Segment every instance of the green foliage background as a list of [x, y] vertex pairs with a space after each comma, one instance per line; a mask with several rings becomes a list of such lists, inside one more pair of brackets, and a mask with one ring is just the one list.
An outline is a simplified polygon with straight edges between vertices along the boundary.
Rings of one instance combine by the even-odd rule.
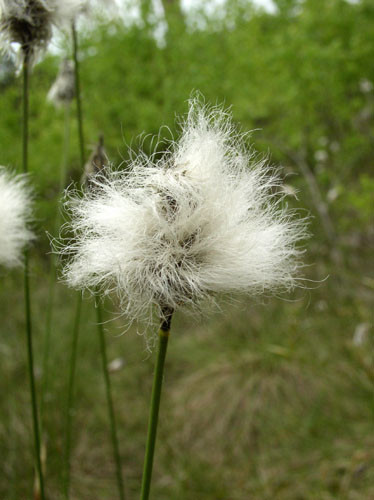
[[[298, 199], [288, 197], [291, 204], [308, 210], [313, 216], [306, 257], [312, 290], [296, 292], [290, 302], [267, 298], [262, 303], [243, 300], [233, 305], [222, 304], [223, 313], [202, 321], [178, 315], [169, 355], [154, 482], [154, 499], [283, 500], [374, 499], [373, 409], [373, 345], [368, 333], [362, 342], [353, 341], [354, 332], [371, 322], [374, 281], [372, 260], [373, 230], [374, 3], [368, 0], [353, 3], [342, 0], [278, 0], [276, 13], [268, 13], [243, 0], [232, 0], [210, 17], [199, 11], [184, 19], [174, 3], [165, 1], [168, 29], [163, 43], [154, 39], [154, 25], [146, 21], [126, 27], [117, 21], [81, 32], [81, 61], [86, 141], [92, 146], [103, 131], [109, 158], [117, 165], [128, 158], [128, 145], [151, 152], [153, 137], [163, 125], [166, 137], [178, 137], [175, 117], [184, 114], [192, 91], [201, 91], [207, 102], [231, 105], [234, 118], [243, 130], [254, 130], [249, 139], [254, 148], [284, 168], [285, 183], [298, 191]], [[23, 304], [20, 271], [0, 272], [1, 349], [0, 416], [0, 499], [30, 498], [32, 483], [32, 453], [23, 332]], [[30, 168], [37, 195], [37, 228], [40, 238], [31, 253], [37, 365], [40, 372], [48, 285], [49, 243], [45, 231], [52, 231], [57, 210], [60, 157], [62, 153], [64, 113], [45, 100], [56, 74], [61, 57], [49, 55], [32, 73]], [[87, 300], [81, 341], [76, 405], [73, 498], [111, 500], [116, 494], [103, 393], [95, 389], [102, 386], [91, 301]], [[126, 317], [106, 324], [111, 358], [124, 357], [125, 368], [113, 376], [128, 497], [136, 498], [139, 487], [152, 367], [143, 342], [132, 327], [123, 337], [116, 336], [125, 330]], [[74, 295], [59, 284], [51, 356], [52, 369], [45, 420], [47, 481], [50, 498], [59, 498], [64, 403]], [[21, 154], [20, 129], [21, 86], [19, 78], [7, 75], [0, 83], [0, 163], [19, 170]], [[80, 179], [76, 124], [72, 118], [68, 178]], [[107, 304], [108, 318], [116, 306]], [[68, 50], [67, 40], [60, 51]]]

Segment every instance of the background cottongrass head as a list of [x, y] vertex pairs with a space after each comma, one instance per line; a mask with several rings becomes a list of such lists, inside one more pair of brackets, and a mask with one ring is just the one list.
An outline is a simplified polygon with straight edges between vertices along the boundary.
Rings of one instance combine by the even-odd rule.
[[58, 74], [55, 81], [49, 90], [47, 98], [51, 102], [57, 107], [69, 104], [73, 100], [75, 96], [75, 79], [73, 62], [68, 59], [64, 59], [61, 63]]
[[31, 193], [25, 176], [16, 176], [9, 173], [2, 167], [0, 167], [0, 266], [13, 267], [22, 263], [22, 253], [25, 247], [34, 237], [33, 233], [28, 229], [27, 225], [31, 217], [32, 202], [31, 201]]
[[79, 14], [88, 12], [92, 3], [88, 0], [0, 0], [0, 45], [3, 51], [8, 52], [14, 51], [13, 44], [17, 44], [21, 50], [17, 52], [21, 63], [26, 55], [31, 63], [35, 63], [47, 47], [51, 39], [53, 32], [53, 26], [65, 29], [69, 28], [72, 22], [75, 21]]
[[108, 168], [104, 176], [95, 178], [95, 189], [80, 196], [72, 194], [66, 204], [72, 218], [69, 227], [74, 237], [64, 245], [62, 253], [70, 257], [63, 271], [66, 280], [70, 286], [80, 289], [86, 288], [107, 293], [114, 291], [120, 298], [123, 311], [132, 319], [149, 313], [152, 306], [156, 306], [161, 315], [185, 305], [196, 305], [203, 299], [220, 292], [239, 292], [253, 294], [282, 289], [292, 289], [297, 282], [301, 251], [296, 246], [306, 235], [305, 222], [284, 204], [278, 194], [280, 181], [276, 172], [263, 161], [257, 162], [245, 146], [244, 137], [235, 130], [230, 114], [218, 107], [210, 108], [193, 98], [186, 121], [182, 125], [181, 136], [159, 160], [140, 154], [132, 160], [127, 171], [116, 172]]
[[89, 189], [94, 189], [95, 185], [95, 177], [97, 174], [101, 174], [105, 175], [105, 173], [109, 165], [107, 154], [104, 145], [104, 137], [102, 133], [99, 137], [98, 142], [94, 148], [88, 160], [85, 165], [84, 170], [81, 181], [82, 185], [84, 185]]
[[27, 55], [31, 61], [34, 61], [41, 52], [45, 50], [52, 36], [52, 25], [56, 11], [56, 4], [55, 0], [0, 0], [0, 40], [3, 51], [11, 51], [13, 43], [19, 44], [21, 50], [20, 54], [22, 59]]

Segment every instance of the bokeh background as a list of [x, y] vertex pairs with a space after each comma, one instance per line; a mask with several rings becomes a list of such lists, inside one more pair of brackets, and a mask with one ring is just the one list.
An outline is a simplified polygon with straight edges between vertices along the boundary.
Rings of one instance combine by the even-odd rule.
[[[179, 137], [175, 117], [185, 114], [190, 93], [198, 89], [209, 103], [230, 105], [235, 120], [244, 131], [253, 130], [248, 142], [282, 169], [289, 204], [311, 213], [311, 234], [305, 253], [307, 288], [282, 297], [221, 299], [220, 311], [198, 318], [181, 313], [176, 314], [167, 362], [153, 484], [153, 498], [163, 500], [366, 500], [374, 498], [374, 370], [371, 326], [374, 289], [373, 259], [374, 7], [372, 0], [276, 0], [256, 3], [246, 0], [190, 2], [133, 0], [120, 3], [121, 15], [113, 19], [105, 15], [93, 22], [82, 18], [79, 28], [85, 136], [88, 146], [94, 146], [100, 133], [104, 134], [108, 157], [117, 165], [129, 158], [128, 147], [152, 151], [152, 138], [163, 125], [162, 136]], [[37, 195], [35, 227], [39, 237], [31, 251], [31, 275], [37, 383], [40, 395], [51, 256], [47, 231], [55, 235], [55, 221], [59, 206], [59, 172], [64, 150], [64, 113], [45, 100], [62, 58], [70, 55], [70, 40], [58, 34], [46, 58], [34, 69], [31, 86], [31, 119], [30, 170]], [[33, 448], [24, 333], [22, 270], [0, 273], [0, 499], [9, 500], [29, 499], [33, 480]], [[79, 343], [73, 437], [72, 499], [111, 500], [117, 497], [93, 300], [86, 297]], [[115, 302], [105, 301], [105, 325], [127, 496], [131, 500], [139, 495], [154, 357], [147, 348], [150, 333], [119, 316]], [[69, 352], [76, 294], [60, 283], [56, 289], [48, 376], [42, 413], [45, 472], [49, 499], [61, 499], [61, 478]], [[15, 75], [12, 61], [1, 57], [0, 62], [0, 163], [20, 170], [21, 82]], [[81, 179], [74, 102], [70, 114], [70, 137], [68, 155], [68, 181]]]

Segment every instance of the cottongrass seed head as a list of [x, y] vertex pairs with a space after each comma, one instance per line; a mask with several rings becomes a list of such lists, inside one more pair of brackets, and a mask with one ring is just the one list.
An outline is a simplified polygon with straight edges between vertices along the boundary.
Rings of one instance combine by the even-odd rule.
[[52, 23], [55, 10], [55, 0], [0, 0], [0, 38], [3, 51], [10, 51], [13, 43], [18, 44], [21, 50], [20, 55], [21, 62], [26, 55], [32, 63], [34, 62], [38, 55], [45, 50], [52, 36]]
[[0, 265], [7, 267], [14, 267], [22, 263], [22, 253], [24, 249], [34, 237], [33, 233], [29, 230], [27, 226], [31, 216], [32, 203], [30, 190], [25, 176], [16, 176], [9, 173], [2, 167], [0, 167]]
[[67, 283], [74, 288], [118, 294], [124, 312], [132, 319], [147, 316], [154, 305], [162, 317], [181, 306], [196, 305], [220, 292], [256, 294], [294, 287], [301, 264], [298, 243], [306, 236], [305, 221], [287, 208], [278, 192], [281, 182], [276, 172], [263, 161], [256, 162], [254, 156], [245, 145], [245, 136], [236, 131], [229, 113], [218, 107], [207, 107], [197, 98], [191, 100], [188, 116], [182, 124], [181, 136], [159, 160], [156, 155], [148, 157], [142, 152], [132, 160], [127, 170], [117, 172], [109, 167], [104, 176], [95, 177], [95, 188], [81, 195], [71, 194], [66, 204], [72, 218], [68, 228], [74, 234], [61, 250], [69, 258], [63, 272]]
[[65, 59], [61, 62], [58, 74], [55, 81], [48, 92], [47, 99], [51, 102], [58, 108], [69, 104], [74, 99], [75, 95], [75, 80], [74, 67], [73, 62], [68, 59]]
[[80, 13], [85, 12], [88, 6], [91, 2], [88, 0], [0, 0], [0, 47], [5, 52], [12, 52], [14, 48], [12, 44], [17, 44], [21, 50], [18, 52], [20, 64], [27, 57], [31, 65], [35, 63], [39, 57], [46, 49], [51, 39], [53, 32], [53, 25], [60, 28], [67, 29]]

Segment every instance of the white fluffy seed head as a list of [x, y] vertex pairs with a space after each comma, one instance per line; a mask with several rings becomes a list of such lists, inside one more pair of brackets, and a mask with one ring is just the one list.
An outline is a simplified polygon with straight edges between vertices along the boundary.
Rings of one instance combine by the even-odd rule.
[[22, 251], [34, 237], [33, 233], [27, 227], [31, 217], [31, 210], [32, 206], [30, 190], [25, 176], [15, 176], [6, 171], [4, 167], [0, 167], [0, 266], [14, 267], [22, 263]]
[[[19, 64], [21, 65], [26, 55], [31, 65], [35, 63], [47, 47], [51, 39], [53, 26], [65, 29], [70, 29], [71, 23], [75, 21], [80, 14], [87, 14], [96, 10], [98, 3], [108, 7], [112, 0], [103, 0], [99, 2], [92, 0], [0, 0], [0, 48], [5, 52], [11, 52], [15, 49], [18, 55]], [[16, 44], [16, 49], [12, 44]]]
[[12, 44], [14, 43], [20, 46], [19, 57], [21, 63], [26, 55], [32, 64], [36, 60], [39, 54], [45, 50], [52, 36], [52, 26], [56, 12], [56, 0], [0, 0], [0, 40], [3, 51], [8, 52], [12, 50]]
[[263, 161], [257, 162], [245, 146], [244, 137], [236, 132], [229, 114], [218, 107], [210, 108], [203, 106], [198, 99], [193, 99], [179, 141], [174, 143], [162, 159], [148, 158], [142, 153], [133, 159], [127, 170], [118, 172], [108, 169], [105, 176], [96, 177], [94, 189], [80, 196], [72, 194], [66, 204], [72, 218], [69, 229], [74, 235], [61, 251], [70, 257], [63, 273], [69, 285], [79, 289], [99, 290], [104, 293], [117, 292], [124, 310], [132, 319], [147, 314], [152, 306], [156, 305], [160, 312], [188, 305], [197, 305], [201, 300], [220, 292], [240, 292], [254, 294], [281, 289], [292, 289], [297, 281], [297, 272], [300, 266], [298, 242], [306, 236], [305, 221], [295, 216], [278, 195], [280, 180], [275, 171]]

